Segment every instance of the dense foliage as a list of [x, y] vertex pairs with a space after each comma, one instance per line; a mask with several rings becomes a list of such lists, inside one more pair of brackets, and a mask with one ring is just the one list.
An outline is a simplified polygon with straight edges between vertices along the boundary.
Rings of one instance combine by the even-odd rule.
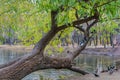
[[[118, 20], [120, 16], [120, 10], [119, 8], [120, 0], [0, 0], [0, 37], [1, 43], [5, 43], [5, 39], [6, 40], [9, 42], [27, 44], [25, 45], [35, 44], [41, 37], [45, 35], [46, 31], [47, 33], [50, 28], [52, 23], [51, 22], [51, 10], [58, 10], [58, 13], [56, 18], [58, 27], [59, 26], [65, 24], [71, 23], [73, 21], [77, 19], [82, 19], [86, 17], [92, 16], [95, 12], [95, 8], [99, 12], [100, 18], [97, 26], [100, 26], [93, 29], [99, 30], [101, 32], [105, 30], [111, 33], [114, 33], [114, 28], [118, 27], [119, 22], [118, 21]], [[60, 43], [61, 42], [58, 38], [57, 36], [60, 35], [61, 35], [61, 39], [63, 37], [69, 36], [70, 38], [71, 33], [74, 29], [75, 28], [70, 28], [58, 33], [58, 34], [55, 39], [52, 39], [55, 41], [50, 43], [51, 45], [55, 45]], [[71, 44], [70, 39], [66, 40]], [[72, 23], [71, 26], [72, 27]]]

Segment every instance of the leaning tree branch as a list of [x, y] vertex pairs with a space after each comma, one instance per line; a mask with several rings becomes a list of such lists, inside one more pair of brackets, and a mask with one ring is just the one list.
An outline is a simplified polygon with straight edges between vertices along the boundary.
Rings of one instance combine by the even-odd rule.
[[85, 32], [85, 30], [81, 27], [83, 26], [78, 26], [80, 25], [76, 26], [78, 25], [74, 26], [76, 28], [80, 31]]
[[84, 50], [88, 43], [91, 38], [90, 36], [88, 39], [84, 44], [84, 45], [78, 47], [75, 51], [71, 53], [71, 58], [72, 60], [78, 56], [82, 50]]
[[[93, 34], [91, 36], [87, 35], [89, 36], [86, 36], [86, 33], [90, 31], [85, 31], [84, 34], [85, 38], [87, 39], [83, 45], [78, 47], [75, 51], [69, 53], [68, 56], [69, 58], [73, 60], [75, 58], [79, 55], [82, 50], [84, 50], [88, 43], [91, 38], [92, 38]], [[89, 26], [94, 26], [92, 25], [96, 23], [94, 23], [91, 25]]]
[[89, 26], [88, 24], [87, 31], [89, 31], [92, 26], [98, 22], [97, 18], [96, 20], [94, 20]]

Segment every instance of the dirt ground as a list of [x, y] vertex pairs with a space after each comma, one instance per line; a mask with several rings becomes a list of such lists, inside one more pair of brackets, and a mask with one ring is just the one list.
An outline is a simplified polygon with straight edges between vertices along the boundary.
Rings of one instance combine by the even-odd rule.
[[101, 73], [99, 77], [95, 77], [93, 74], [89, 74], [82, 76], [73, 76], [65, 80], [120, 80], [120, 70], [117, 70], [119, 71], [115, 71], [111, 76], [108, 72], [102, 73]]

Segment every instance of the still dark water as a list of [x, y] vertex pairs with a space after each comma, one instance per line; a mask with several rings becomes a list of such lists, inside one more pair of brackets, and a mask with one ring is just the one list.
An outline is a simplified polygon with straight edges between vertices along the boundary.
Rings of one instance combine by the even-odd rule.
[[[107, 69], [107, 65], [108, 66], [113, 62], [112, 58], [108, 56], [92, 55], [85, 54], [81, 54], [79, 57], [78, 56], [74, 62], [77, 64], [75, 65], [80, 67], [80, 68], [90, 72], [93, 72], [97, 69], [95, 68], [99, 68], [99, 70], [102, 70]], [[64, 80], [65, 77], [76, 76], [76, 75], [80, 75], [80, 74], [64, 69], [60, 70], [50, 69], [46, 70], [42, 70], [34, 72], [22, 79], [23, 80]], [[0, 49], [0, 64], [3, 64], [13, 60], [17, 58], [18, 57], [22, 56], [26, 54], [28, 54], [28, 52], [22, 51], [17, 51]]]

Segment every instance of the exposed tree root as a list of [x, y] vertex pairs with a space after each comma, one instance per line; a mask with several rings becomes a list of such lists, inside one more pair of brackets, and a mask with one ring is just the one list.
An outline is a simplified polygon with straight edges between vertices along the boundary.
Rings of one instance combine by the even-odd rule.
[[69, 70], [79, 73], [83, 75], [89, 74], [89, 72], [79, 69], [81, 68], [76, 67], [73, 67], [69, 68]]

